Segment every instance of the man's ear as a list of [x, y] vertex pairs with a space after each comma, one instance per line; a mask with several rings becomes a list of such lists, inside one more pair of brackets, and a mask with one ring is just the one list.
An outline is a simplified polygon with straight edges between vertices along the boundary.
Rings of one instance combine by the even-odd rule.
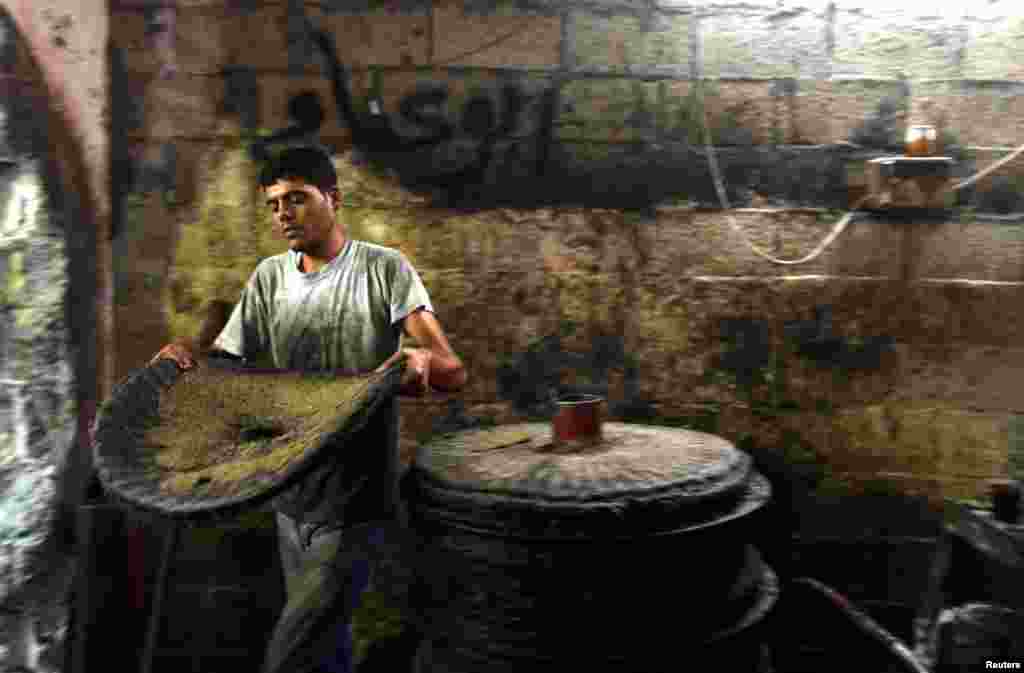
[[332, 210], [336, 211], [340, 209], [341, 203], [341, 194], [339, 188], [328, 189], [325, 193], [331, 200]]

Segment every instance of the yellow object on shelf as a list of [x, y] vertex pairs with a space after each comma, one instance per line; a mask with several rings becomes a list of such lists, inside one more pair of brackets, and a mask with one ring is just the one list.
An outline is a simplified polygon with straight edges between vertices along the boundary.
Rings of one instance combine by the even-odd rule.
[[936, 128], [930, 125], [912, 125], [907, 128], [905, 139], [905, 152], [908, 157], [929, 157], [935, 155], [937, 151], [938, 135]]

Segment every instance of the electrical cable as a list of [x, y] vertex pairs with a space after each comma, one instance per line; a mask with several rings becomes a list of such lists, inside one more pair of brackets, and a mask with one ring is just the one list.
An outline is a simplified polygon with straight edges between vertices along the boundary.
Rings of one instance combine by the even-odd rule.
[[991, 165], [982, 171], [967, 179], [958, 183], [952, 187], [952, 191], [956, 191], [965, 188], [1021, 155], [1024, 151], [1024, 144], [1015, 150], [1009, 155]]
[[[839, 220], [826, 238], [810, 253], [800, 259], [786, 260], [775, 257], [754, 244], [738, 224], [732, 214], [721, 173], [713, 147], [706, 106], [702, 105], [704, 139], [710, 170], [721, 206], [726, 212], [726, 218], [731, 227], [755, 254], [773, 263], [783, 265], [794, 265], [806, 263], [815, 259], [839, 237], [857, 214], [857, 210], [871, 195], [866, 195], [857, 201], [848, 213]], [[969, 178], [951, 187], [954, 192], [965, 188], [1018, 157], [1024, 153], [1024, 144], [1010, 154]]]

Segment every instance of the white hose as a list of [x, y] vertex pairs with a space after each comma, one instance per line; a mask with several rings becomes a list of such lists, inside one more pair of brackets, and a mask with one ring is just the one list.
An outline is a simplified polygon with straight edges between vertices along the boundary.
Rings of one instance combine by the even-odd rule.
[[[824, 240], [808, 255], [796, 260], [786, 260], [775, 257], [755, 245], [737, 223], [734, 217], [729, 211], [731, 207], [729, 203], [712, 143], [711, 132], [708, 122], [706, 106], [702, 106], [705, 145], [712, 177], [714, 181], [717, 194], [722, 207], [726, 212], [727, 220], [732, 228], [755, 254], [773, 263], [783, 265], [795, 265], [809, 262], [815, 259], [840, 236], [856, 214], [858, 209], [871, 195], [864, 196], [851, 207], [851, 211], [842, 217]], [[970, 185], [1024, 153], [1024, 144], [1008, 156], [998, 161], [970, 178], [954, 185], [950, 190], [957, 191]]]
[[994, 163], [982, 171], [971, 177], [953, 186], [951, 191], [957, 191], [970, 185], [1021, 155], [1024, 151], [1024, 144], [1006, 157]]

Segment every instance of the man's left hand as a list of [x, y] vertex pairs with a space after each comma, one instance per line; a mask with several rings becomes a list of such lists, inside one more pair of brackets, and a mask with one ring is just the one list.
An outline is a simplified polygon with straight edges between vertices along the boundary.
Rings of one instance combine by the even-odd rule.
[[430, 370], [433, 353], [429, 350], [421, 348], [403, 348], [387, 359], [376, 371], [383, 371], [400, 361], [405, 361], [405, 368], [399, 393], [404, 395], [415, 396], [421, 396], [429, 390], [429, 380]]

